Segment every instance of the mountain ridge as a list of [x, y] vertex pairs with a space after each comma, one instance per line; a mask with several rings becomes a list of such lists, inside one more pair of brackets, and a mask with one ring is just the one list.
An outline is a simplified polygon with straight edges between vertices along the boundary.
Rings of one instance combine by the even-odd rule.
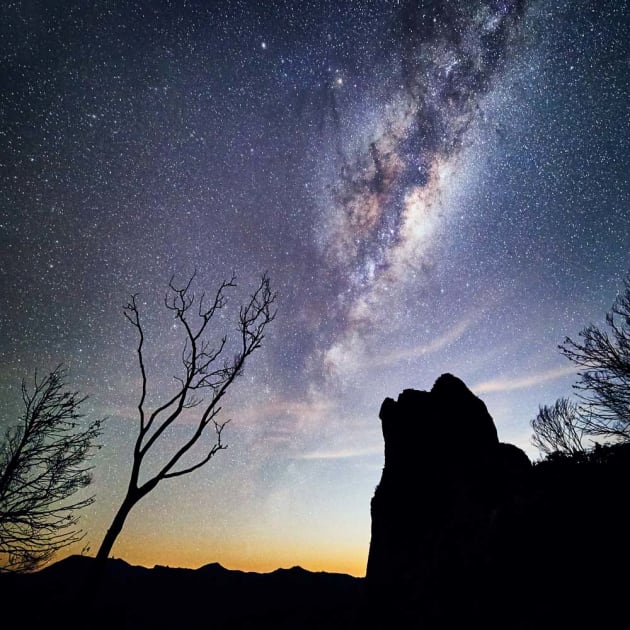
[[74, 554], [31, 574], [0, 574], [0, 589], [7, 602], [27, 594], [38, 606], [22, 620], [21, 628], [67, 628], [70, 614], [75, 610], [79, 617], [97, 616], [102, 627], [113, 626], [120, 628], [163, 628], [184, 627], [211, 619], [210, 629], [238, 628], [244, 630], [266, 628], [348, 628], [354, 626], [363, 609], [364, 579], [341, 573], [313, 572], [298, 566], [261, 573], [228, 569], [216, 562], [203, 565], [196, 569], [156, 565], [152, 568], [131, 564], [120, 558], [108, 558], [98, 592], [90, 592], [89, 587], [94, 558]]

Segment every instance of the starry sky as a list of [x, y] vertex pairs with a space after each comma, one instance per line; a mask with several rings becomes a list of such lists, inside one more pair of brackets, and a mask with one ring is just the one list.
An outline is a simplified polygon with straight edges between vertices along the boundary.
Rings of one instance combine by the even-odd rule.
[[[369, 503], [383, 466], [383, 443], [378, 413], [382, 400], [407, 388], [428, 389], [444, 371], [458, 375], [488, 405], [502, 441], [515, 443], [535, 459], [529, 423], [541, 405], [569, 393], [576, 374], [556, 346], [591, 322], [601, 323], [630, 267], [630, 17], [626, 0], [285, 1], [117, 0], [3, 2], [0, 11], [0, 377], [2, 424], [15, 417], [21, 380], [64, 363], [70, 385], [90, 397], [82, 409], [90, 419], [108, 417], [93, 470], [96, 501], [82, 516], [91, 553], [95, 553], [125, 490], [136, 427], [140, 380], [135, 357], [136, 332], [125, 320], [121, 307], [137, 292], [145, 329], [150, 401], [157, 402], [176, 385], [182, 338], [162, 300], [169, 279], [186, 280], [196, 270], [195, 289], [211, 291], [234, 270], [239, 281], [215, 334], [234, 331], [239, 306], [266, 270], [277, 293], [277, 319], [224, 403], [226, 449], [194, 474], [165, 482], [134, 509], [112, 553], [134, 564], [196, 567], [216, 561], [228, 568], [264, 572], [292, 566], [364, 576], [370, 536]], [[160, 443], [151, 465], [161, 462], [192, 426], [186, 419]]]

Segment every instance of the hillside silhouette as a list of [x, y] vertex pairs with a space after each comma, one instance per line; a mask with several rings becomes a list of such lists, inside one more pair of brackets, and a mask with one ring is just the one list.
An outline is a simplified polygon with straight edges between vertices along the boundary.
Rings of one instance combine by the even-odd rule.
[[386, 398], [380, 411], [385, 450], [384, 470], [371, 502], [372, 532], [365, 578], [329, 573], [315, 573], [296, 567], [263, 574], [229, 570], [215, 563], [197, 569], [133, 567], [122, 560], [109, 559], [98, 590], [89, 590], [93, 558], [74, 555], [33, 574], [0, 574], [0, 592], [4, 602], [29, 602], [18, 619], [20, 628], [65, 628], [97, 623], [98, 627], [133, 628], [187, 628], [199, 625], [209, 629], [300, 628], [310, 629], [415, 628], [426, 630], [477, 627], [507, 630], [554, 628], [617, 628], [627, 624], [626, 608], [628, 553], [625, 509], [630, 468], [630, 444], [602, 446], [571, 455], [556, 453], [533, 463], [518, 446], [502, 443], [486, 406], [458, 377], [443, 373], [429, 391], [405, 390], [396, 399]]
[[362, 601], [363, 579], [343, 574], [309, 572], [299, 567], [277, 570], [268, 574], [229, 570], [216, 563], [196, 569], [133, 566], [120, 559], [109, 559], [99, 592], [90, 597], [81, 588], [90, 578], [95, 559], [84, 556], [71, 556], [33, 574], [8, 574], [0, 577], [0, 589], [4, 601], [28, 601], [33, 604], [20, 620], [19, 628], [70, 628], [85, 624], [95, 627], [123, 629], [164, 629], [201, 627], [218, 629], [291, 628], [342, 628], [354, 624]]

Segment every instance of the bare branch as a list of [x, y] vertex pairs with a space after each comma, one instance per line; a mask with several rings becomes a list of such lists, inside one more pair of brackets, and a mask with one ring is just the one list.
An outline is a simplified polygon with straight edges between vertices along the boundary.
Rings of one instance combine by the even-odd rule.
[[163, 478], [171, 478], [184, 475], [190, 473], [206, 464], [218, 451], [226, 449], [228, 446], [221, 443], [221, 434], [225, 425], [231, 420], [228, 420], [221, 424], [214, 422], [216, 433], [216, 441], [209, 451], [205, 458], [195, 464], [183, 469], [176, 471], [163, 473]]
[[567, 338], [559, 347], [562, 353], [572, 362], [583, 369], [579, 373], [579, 381], [575, 386], [578, 396], [587, 412], [584, 416], [583, 427], [585, 434], [624, 440], [630, 439], [630, 274], [624, 281], [625, 291], [618, 294], [612, 307], [605, 317], [608, 330], [603, 330], [592, 324], [581, 330], [578, 341]]
[[[123, 312], [126, 317], [138, 331], [138, 344], [136, 349], [139, 367], [141, 375], [141, 392], [140, 399], [138, 403], [138, 408], [140, 424], [140, 436], [145, 429], [145, 421], [144, 402], [146, 398], [147, 390], [147, 379], [143, 355], [143, 351], [144, 335], [140, 320], [139, 312], [136, 301], [137, 294], [131, 295], [131, 301], [124, 307]], [[136, 449], [140, 448], [140, 443], [136, 442]]]
[[574, 454], [585, 450], [582, 441], [584, 431], [582, 415], [583, 411], [579, 406], [565, 398], [560, 398], [553, 406], [541, 406], [537, 417], [532, 421], [533, 435], [532, 442], [539, 450], [547, 455], [557, 451], [569, 454]]
[[577, 341], [567, 337], [559, 347], [563, 355], [581, 369], [578, 373], [578, 382], [574, 385], [578, 402], [574, 404], [562, 399], [551, 407], [542, 407], [537, 418], [531, 423], [534, 430], [533, 443], [548, 455], [551, 449], [572, 452], [580, 450], [583, 436], [611, 441], [630, 441], [630, 273], [624, 281], [624, 291], [618, 294], [605, 319], [606, 330], [591, 323], [580, 332]]

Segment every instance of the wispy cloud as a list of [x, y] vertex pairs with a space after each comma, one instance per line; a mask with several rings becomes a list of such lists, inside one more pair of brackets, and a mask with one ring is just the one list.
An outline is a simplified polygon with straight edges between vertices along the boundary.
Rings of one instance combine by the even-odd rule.
[[544, 372], [531, 374], [520, 377], [509, 379], [502, 378], [492, 379], [472, 386], [471, 390], [477, 394], [493, 392], [500, 392], [518, 389], [523, 389], [551, 381], [577, 372], [576, 366], [567, 366], [562, 368], [558, 368]]
[[404, 360], [410, 360], [434, 353], [443, 349], [458, 340], [476, 321], [477, 317], [471, 317], [459, 322], [449, 330], [439, 337], [426, 344], [420, 344], [413, 347], [395, 351], [378, 358], [375, 358], [371, 365], [384, 366], [388, 366]]
[[381, 446], [366, 447], [360, 448], [352, 448], [324, 451], [314, 451], [302, 454], [298, 459], [307, 460], [321, 460], [344, 459], [378, 455], [383, 455], [383, 447]]
[[335, 406], [331, 401], [323, 400], [313, 400], [299, 401], [276, 398], [265, 402], [259, 402], [255, 405], [249, 406], [238, 411], [236, 415], [245, 420], [250, 421], [261, 421], [279, 417], [293, 417], [300, 418], [304, 420], [316, 420], [330, 413]]
[[461, 338], [470, 328], [476, 324], [485, 312], [485, 309], [477, 309], [468, 317], [458, 322], [440, 336], [426, 343], [416, 345], [411, 347], [396, 349], [388, 353], [372, 354], [368, 349], [370, 344], [356, 331], [331, 347], [326, 353], [324, 363], [329, 373], [339, 374], [356, 372], [368, 369], [390, 367], [402, 361], [409, 361], [441, 351]]

